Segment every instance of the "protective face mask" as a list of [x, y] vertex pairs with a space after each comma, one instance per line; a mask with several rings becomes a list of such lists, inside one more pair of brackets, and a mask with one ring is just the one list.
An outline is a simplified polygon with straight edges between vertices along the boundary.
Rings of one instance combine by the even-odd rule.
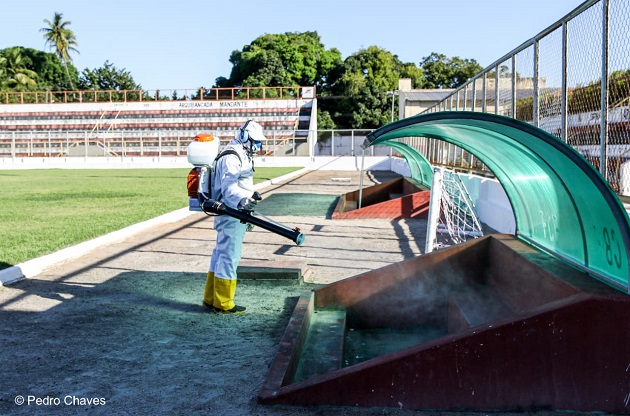
[[252, 144], [251, 148], [253, 153], [256, 153], [260, 151], [262, 146], [262, 143], [259, 141], [253, 141]]

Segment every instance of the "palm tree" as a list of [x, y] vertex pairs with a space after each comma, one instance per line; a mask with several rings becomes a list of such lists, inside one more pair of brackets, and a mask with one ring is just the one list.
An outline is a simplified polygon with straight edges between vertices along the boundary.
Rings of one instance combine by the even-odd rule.
[[5, 73], [7, 86], [14, 88], [20, 86], [33, 87], [37, 85], [37, 73], [29, 69], [30, 59], [24, 56], [18, 47], [5, 49], [3, 56], [0, 57], [0, 63], [3, 63], [3, 70]]
[[62, 21], [63, 14], [56, 12], [52, 22], [47, 19], [43, 21], [49, 25], [39, 30], [44, 33], [44, 37], [48, 46], [52, 49], [62, 62], [64, 65], [71, 89], [74, 89], [68, 67], [68, 62], [72, 62], [69, 53], [70, 51], [79, 53], [77, 49], [73, 46], [78, 46], [74, 32], [67, 27], [71, 24], [71, 21]]

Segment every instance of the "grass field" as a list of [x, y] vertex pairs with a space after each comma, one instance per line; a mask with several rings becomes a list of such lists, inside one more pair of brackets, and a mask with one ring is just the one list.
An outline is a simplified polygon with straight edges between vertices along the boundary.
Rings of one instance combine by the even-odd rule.
[[[190, 168], [175, 169], [133, 169], [77, 170], [54, 169], [38, 170], [0, 170], [0, 270], [8, 267], [155, 217], [188, 206], [187, 177]], [[299, 167], [270, 168], [257, 167], [254, 176], [254, 182], [258, 183], [300, 169]]]

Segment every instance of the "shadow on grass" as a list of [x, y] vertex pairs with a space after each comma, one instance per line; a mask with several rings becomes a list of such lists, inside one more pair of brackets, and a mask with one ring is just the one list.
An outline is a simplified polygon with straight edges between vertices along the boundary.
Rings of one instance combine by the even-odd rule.
[[8, 263], [7, 263], [3, 261], [0, 261], [0, 270], [6, 269], [11, 267], [15, 265]]

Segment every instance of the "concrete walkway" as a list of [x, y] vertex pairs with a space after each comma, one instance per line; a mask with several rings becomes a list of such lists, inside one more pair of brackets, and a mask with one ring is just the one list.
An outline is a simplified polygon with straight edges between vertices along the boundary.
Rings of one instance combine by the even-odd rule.
[[[141, 230], [125, 238], [101, 246], [0, 289], [0, 358], [4, 366], [0, 389], [0, 414], [57, 415], [71, 414], [260, 415], [346, 415], [418, 414], [400, 409], [327, 409], [261, 406], [255, 399], [301, 291], [416, 256], [425, 248], [426, 220], [333, 220], [321, 214], [335, 197], [359, 188], [359, 173], [355, 171], [317, 171], [307, 173], [261, 189], [264, 201], [291, 201], [288, 209], [297, 215], [269, 216], [281, 223], [302, 229], [307, 238], [301, 246], [257, 227], [245, 236], [243, 262], [299, 261], [309, 269], [303, 284], [268, 284], [245, 280], [239, 281], [236, 302], [249, 307], [246, 315], [230, 316], [207, 313], [200, 305], [209, 258], [215, 240], [212, 217], [197, 213]], [[398, 176], [389, 172], [373, 171], [364, 173], [363, 184], [367, 187]]]

